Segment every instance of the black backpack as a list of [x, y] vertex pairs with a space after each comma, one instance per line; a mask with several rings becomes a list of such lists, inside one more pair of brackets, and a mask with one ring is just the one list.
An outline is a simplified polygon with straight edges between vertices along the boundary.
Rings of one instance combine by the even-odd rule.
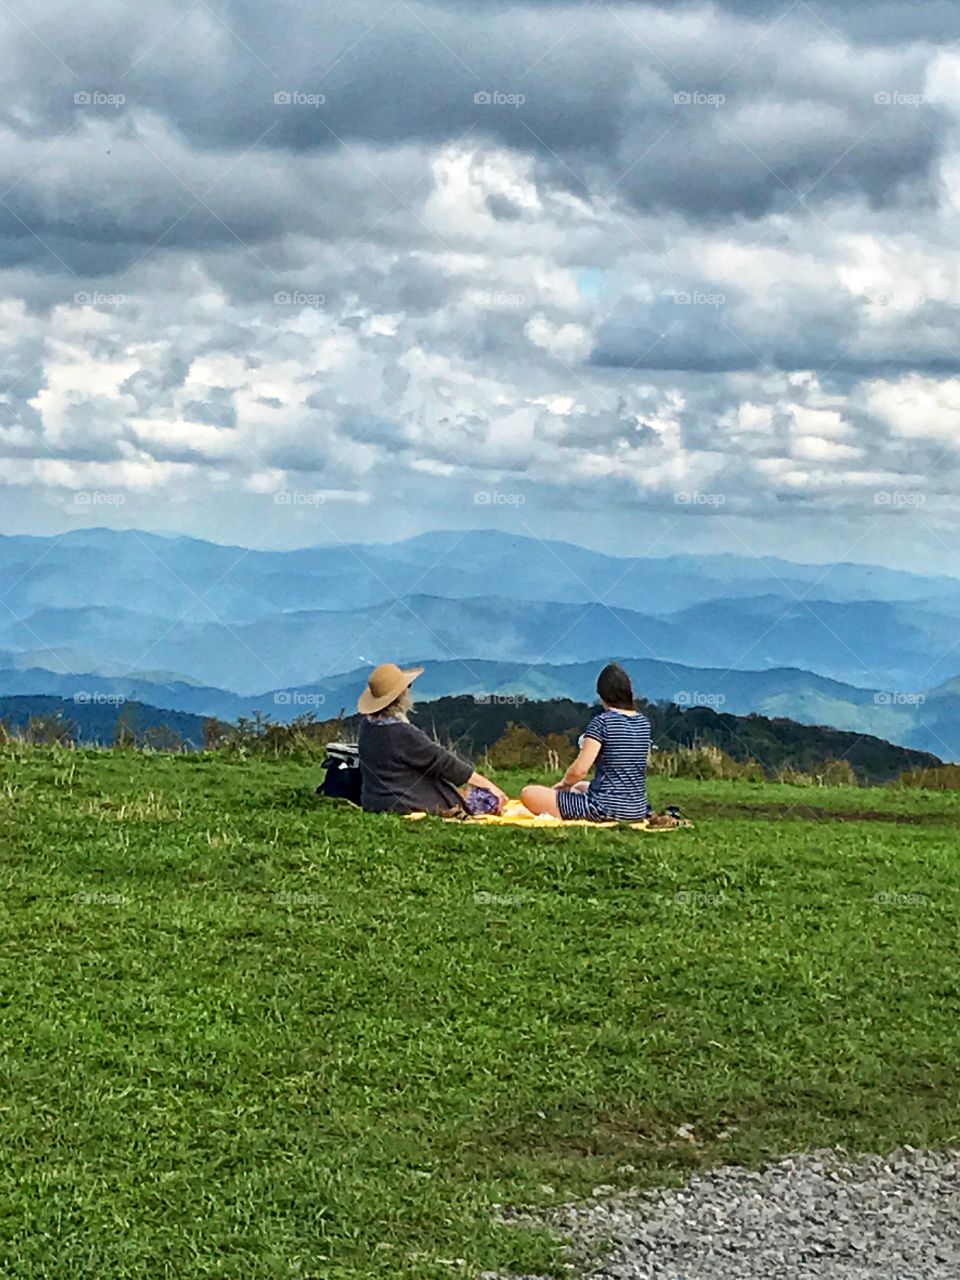
[[361, 802], [362, 781], [357, 744], [347, 743], [330, 743], [327, 747], [327, 754], [321, 766], [326, 772], [324, 781], [317, 789], [317, 794], [330, 798], [345, 799], [359, 806]]

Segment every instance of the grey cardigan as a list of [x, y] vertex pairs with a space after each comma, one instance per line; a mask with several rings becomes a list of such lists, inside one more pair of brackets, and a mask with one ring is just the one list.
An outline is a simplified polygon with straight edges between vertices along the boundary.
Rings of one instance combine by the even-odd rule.
[[453, 808], [463, 808], [463, 800], [456, 788], [465, 784], [473, 772], [473, 766], [439, 745], [417, 727], [397, 718], [380, 721], [373, 718], [363, 718], [358, 735], [359, 758], [362, 777], [362, 807], [368, 811], [406, 813], [423, 811], [436, 813]]

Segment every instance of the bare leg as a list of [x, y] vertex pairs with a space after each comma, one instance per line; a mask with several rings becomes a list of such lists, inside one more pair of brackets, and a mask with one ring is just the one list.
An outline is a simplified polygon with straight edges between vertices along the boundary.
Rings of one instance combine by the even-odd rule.
[[530, 784], [524, 787], [521, 793], [521, 800], [524, 806], [534, 815], [547, 814], [557, 818], [561, 817], [557, 802], [557, 792], [551, 787]]

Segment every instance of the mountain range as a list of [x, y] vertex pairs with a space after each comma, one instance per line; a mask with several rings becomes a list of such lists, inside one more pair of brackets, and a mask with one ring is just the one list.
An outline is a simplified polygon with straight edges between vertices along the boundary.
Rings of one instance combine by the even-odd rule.
[[761, 556], [615, 557], [568, 544], [490, 531], [427, 534], [396, 543], [261, 551], [133, 531], [87, 529], [49, 538], [0, 536], [0, 694], [138, 698], [161, 707], [229, 719], [257, 708], [283, 720], [311, 708], [323, 716], [351, 706], [371, 664], [385, 659], [428, 665], [417, 691], [422, 698], [456, 694], [591, 697], [598, 665], [619, 654], [647, 698], [705, 700], [735, 714], [762, 713], [875, 734], [952, 759], [960, 755], [960, 580], [855, 564], [807, 565]]
[[646, 614], [664, 615], [712, 600], [770, 596], [848, 603], [859, 601], [898, 601], [960, 618], [960, 580], [843, 562], [830, 565], [802, 564], [760, 555], [680, 555], [641, 558], [612, 556], [567, 543], [490, 530], [427, 533], [391, 544], [340, 544], [284, 551], [264, 551], [138, 531], [89, 528], [52, 537], [0, 536], [0, 574], [8, 607], [21, 618], [45, 608], [117, 607], [165, 617], [195, 607], [198, 618], [214, 617], [228, 623], [249, 622], [286, 612], [360, 609], [412, 593], [460, 600], [491, 595], [515, 601], [600, 602]]
[[584, 662], [616, 653], [688, 665], [743, 669], [796, 666], [848, 683], [913, 692], [953, 677], [960, 656], [954, 651], [960, 620], [889, 602], [796, 602], [773, 596], [712, 600], [661, 617], [603, 604], [512, 600], [493, 595], [463, 599], [414, 594], [355, 609], [287, 611], [243, 623], [206, 616], [148, 613], [112, 606], [47, 607], [20, 621], [10, 615], [0, 616], [0, 650], [33, 653], [75, 651], [89, 660], [82, 665], [98, 669], [104, 660], [122, 669], [139, 670], [147, 663], [212, 685], [242, 692], [319, 680], [355, 668], [362, 658], [391, 655], [399, 662], [465, 659], [491, 654], [501, 660], [535, 664]]

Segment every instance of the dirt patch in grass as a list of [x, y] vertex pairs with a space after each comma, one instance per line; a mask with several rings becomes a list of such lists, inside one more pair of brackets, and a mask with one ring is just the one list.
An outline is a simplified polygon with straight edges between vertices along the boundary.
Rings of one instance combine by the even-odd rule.
[[712, 816], [744, 816], [778, 820], [785, 820], [829, 822], [872, 822], [911, 826], [934, 825], [957, 825], [956, 815], [943, 813], [906, 814], [873, 809], [834, 809], [808, 805], [803, 803], [754, 805], [746, 804], [712, 804], [708, 802], [698, 807], [695, 817]]

